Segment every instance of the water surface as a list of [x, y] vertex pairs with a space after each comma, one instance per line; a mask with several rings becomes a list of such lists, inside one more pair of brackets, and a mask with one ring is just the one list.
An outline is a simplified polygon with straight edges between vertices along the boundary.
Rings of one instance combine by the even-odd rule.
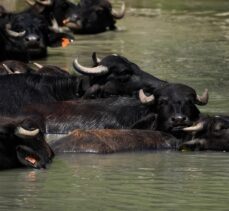
[[[56, 157], [52, 165], [46, 170], [36, 170], [23, 169], [0, 172], [0, 210], [172, 210], [215, 210], [228, 210], [229, 186], [229, 158], [227, 153], [208, 153], [146, 152], [144, 153], [124, 153], [109, 155], [70, 154]], [[211, 113], [229, 113], [229, 13], [229, 0], [127, 0], [128, 7], [126, 19], [118, 22], [118, 31], [104, 33], [97, 35], [77, 35], [75, 43], [68, 48], [49, 49], [49, 58], [39, 61], [40, 63], [55, 64], [72, 71], [72, 61], [77, 55], [81, 63], [91, 65], [91, 52], [96, 51], [100, 57], [115, 53], [121, 54], [139, 65], [142, 69], [151, 73], [160, 78], [174, 82], [184, 83], [193, 87], [200, 93], [207, 87], [210, 93], [210, 103], [206, 106], [200, 107], [201, 111]], [[22, 1], [18, 1], [18, 9], [23, 7]], [[115, 0], [115, 7], [119, 8], [120, 2]]]

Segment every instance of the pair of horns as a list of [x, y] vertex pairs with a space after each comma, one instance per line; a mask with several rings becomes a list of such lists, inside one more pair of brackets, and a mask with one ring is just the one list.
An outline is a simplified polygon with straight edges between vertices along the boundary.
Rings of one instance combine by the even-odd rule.
[[36, 4], [37, 3], [42, 4], [40, 5], [48, 6], [52, 4], [52, 0], [26, 0], [27, 3], [32, 6]]
[[124, 17], [126, 9], [125, 4], [123, 1], [121, 8], [121, 9], [118, 13], [116, 10], [112, 9], [111, 13], [114, 18], [117, 19], [122, 19]]
[[73, 65], [76, 71], [78, 71], [80, 73], [84, 74], [101, 75], [108, 73], [109, 71], [108, 67], [107, 67], [103, 65], [100, 65], [98, 64], [102, 61], [96, 56], [96, 53], [93, 53], [92, 56], [93, 61], [96, 66], [97, 67], [86, 67], [80, 64], [77, 58], [74, 60]]
[[25, 30], [21, 32], [17, 32], [12, 30], [11, 28], [11, 24], [7, 24], [5, 29], [7, 33], [11, 36], [16, 38], [19, 37], [23, 37], [26, 33], [26, 31]]
[[[139, 92], [139, 97], [140, 101], [144, 104], [149, 103], [153, 104], [155, 100], [155, 98], [153, 94], [149, 96], [146, 96], [143, 90], [141, 89]], [[201, 105], [206, 105], [208, 102], [209, 97], [208, 93], [208, 89], [205, 89], [205, 90], [201, 96], [197, 95], [196, 100], [196, 104]]]

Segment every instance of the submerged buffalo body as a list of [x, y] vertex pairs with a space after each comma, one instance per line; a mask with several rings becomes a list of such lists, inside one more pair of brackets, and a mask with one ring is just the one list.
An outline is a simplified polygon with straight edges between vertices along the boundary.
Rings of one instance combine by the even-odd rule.
[[0, 121], [0, 169], [5, 169], [21, 167], [25, 166], [29, 167], [38, 168], [45, 168], [48, 163], [50, 163], [54, 155], [53, 152], [47, 143], [45, 142], [43, 134], [41, 133], [41, 129], [34, 120], [28, 117], [12, 118], [8, 117], [2, 117]]
[[122, 128], [132, 128], [136, 122], [145, 118], [145, 117], [149, 118], [145, 124], [145, 128], [153, 129], [155, 122], [155, 114], [153, 114], [151, 110], [144, 105], [141, 104], [139, 100], [133, 98], [121, 97], [114, 97], [112, 98], [101, 99], [85, 100], [81, 100], [58, 102], [34, 105], [28, 106], [23, 109], [26, 114], [35, 114], [42, 117], [44, 119], [46, 128], [45, 133], [52, 134], [61, 133], [66, 134], [72, 131], [77, 128], [80, 129], [87, 129]]
[[75, 99], [79, 97], [79, 93], [83, 91], [80, 86], [84, 83], [84, 79], [75, 77], [62, 77], [50, 76], [35, 74], [14, 74], [10, 75], [0, 76], [0, 99], [1, 97], [0, 111], [1, 115], [15, 115], [20, 114], [20, 110], [27, 104], [38, 103], [53, 102], [65, 100]]
[[70, 135], [59, 140], [50, 142], [50, 146], [51, 146], [55, 153], [72, 152], [102, 153], [110, 153], [130, 151], [156, 150], [178, 149], [179, 141], [173, 137], [162, 133], [157, 131], [137, 130], [117, 130], [105, 129], [103, 130], [77, 130], [73, 131]]
[[[128, 97], [102, 99], [70, 101], [68, 102], [59, 102], [44, 104], [35, 105], [27, 107], [26, 111], [30, 113], [35, 113], [40, 115], [45, 119], [46, 129], [46, 133], [67, 133], [77, 128], [81, 129], [116, 128], [152, 129], [155, 130], [159, 130], [171, 133], [177, 137], [182, 138], [182, 135], [186, 136], [186, 133], [180, 129], [191, 125], [199, 119], [199, 111], [195, 105], [197, 96], [194, 90], [187, 86], [183, 85], [171, 85], [170, 85], [173, 91], [174, 91], [172, 95], [166, 91], [161, 93], [161, 95], [155, 95], [155, 98], [145, 96], [141, 91], [140, 94], [140, 98], [142, 102], [134, 98], [126, 98]], [[180, 120], [179, 122], [172, 118], [181, 118], [174, 115], [186, 115], [185, 118]], [[173, 102], [177, 99], [181, 100], [184, 104]], [[162, 100], [166, 100], [165, 104], [159, 102]], [[152, 104], [152, 99], [157, 102]], [[174, 97], [175, 93], [177, 98]], [[180, 91], [181, 88], [184, 91]]]

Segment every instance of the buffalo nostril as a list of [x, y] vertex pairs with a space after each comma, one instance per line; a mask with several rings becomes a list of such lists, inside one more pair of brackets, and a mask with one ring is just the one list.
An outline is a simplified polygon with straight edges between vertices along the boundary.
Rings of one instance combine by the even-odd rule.
[[29, 37], [25, 37], [25, 41], [29, 42]]
[[185, 116], [183, 116], [182, 119], [182, 121], [187, 121], [187, 117]]
[[187, 121], [188, 118], [186, 116], [178, 115], [176, 116], [171, 117], [171, 121], [175, 123], [182, 123], [186, 121]]
[[31, 43], [39, 42], [40, 41], [40, 37], [36, 35], [28, 35], [30, 36], [26, 36], [25, 39], [26, 42]]
[[172, 117], [171, 120], [173, 122], [177, 121], [176, 120], [175, 117]]

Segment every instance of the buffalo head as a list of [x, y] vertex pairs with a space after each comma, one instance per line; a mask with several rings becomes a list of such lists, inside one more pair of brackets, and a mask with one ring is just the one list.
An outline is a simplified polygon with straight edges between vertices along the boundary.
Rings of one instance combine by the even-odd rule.
[[4, 47], [3, 50], [6, 55], [6, 59], [20, 59], [24, 60], [32, 58], [38, 58], [46, 56], [47, 52], [47, 46], [52, 47], [61, 46], [64, 41], [70, 43], [74, 38], [68, 34], [62, 33], [57, 32], [56, 29], [50, 28], [45, 20], [42, 16], [26, 12], [22, 12], [24, 13], [12, 14], [11, 13], [10, 17], [1, 22], [1, 26], [0, 27], [2, 32], [0, 36], [0, 42], [2, 42]]
[[155, 111], [158, 116], [157, 125], [157, 129], [165, 131], [174, 132], [179, 129], [188, 126], [192, 125], [194, 121], [196, 121], [199, 117], [199, 111], [196, 105], [206, 105], [208, 101], [208, 90], [206, 89], [202, 96], [197, 95], [194, 89], [188, 86], [181, 84], [168, 84], [164, 86], [155, 90], [153, 95], [147, 96], [144, 93], [142, 89], [139, 95], [142, 103], [149, 104], [149, 106], [153, 106]]
[[186, 142], [181, 145], [180, 149], [183, 150], [206, 150], [225, 151], [229, 151], [229, 116], [215, 116], [213, 117], [207, 117], [203, 118], [200, 120], [194, 125], [183, 129], [184, 131], [192, 134], [192, 140]]
[[84, 75], [90, 76], [91, 89], [89, 89], [87, 94], [90, 96], [89, 94], [94, 95], [96, 91], [101, 97], [113, 95], [131, 96], [137, 93], [139, 89], [143, 88], [146, 90], [153, 90], [156, 88], [161, 86], [167, 83], [147, 73], [142, 70], [135, 64], [131, 62], [124, 57], [117, 55], [111, 55], [106, 57], [102, 59], [97, 58], [95, 52], [92, 57], [94, 63], [94, 67], [86, 67], [81, 65], [76, 58], [73, 63], [75, 70]]
[[41, 134], [41, 129], [32, 119], [28, 118], [22, 118], [16, 119], [10, 118], [6, 118], [2, 117], [0, 124], [0, 169], [12, 168], [24, 166], [36, 168], [45, 168], [47, 164], [51, 161], [54, 155], [51, 149], [45, 141], [42, 132]]

